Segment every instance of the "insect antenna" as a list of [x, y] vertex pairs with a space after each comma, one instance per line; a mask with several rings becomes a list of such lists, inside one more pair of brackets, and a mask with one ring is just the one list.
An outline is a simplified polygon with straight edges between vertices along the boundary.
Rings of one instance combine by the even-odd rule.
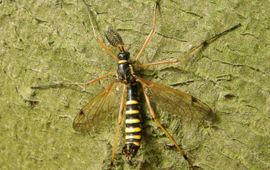
[[121, 36], [120, 35], [116, 30], [115, 31], [111, 25], [110, 25], [108, 29], [105, 33], [105, 36], [108, 41], [112, 46], [116, 47], [121, 51], [125, 51], [124, 48], [124, 43]]

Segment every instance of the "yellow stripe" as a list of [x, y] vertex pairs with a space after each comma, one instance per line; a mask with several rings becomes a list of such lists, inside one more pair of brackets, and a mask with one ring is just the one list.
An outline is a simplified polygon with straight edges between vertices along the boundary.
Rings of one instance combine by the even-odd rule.
[[119, 64], [127, 63], [127, 60], [119, 60], [118, 63]]
[[126, 105], [131, 105], [138, 104], [138, 101], [136, 100], [130, 100], [126, 102]]
[[124, 122], [129, 123], [140, 123], [140, 119], [126, 119], [126, 121]]
[[126, 142], [126, 144], [133, 144], [139, 146], [140, 146], [140, 142]]
[[139, 112], [139, 110], [128, 110], [127, 109], [126, 114], [138, 114]]
[[132, 143], [138, 146], [140, 146], [140, 142], [134, 142]]
[[129, 135], [124, 138], [126, 139], [141, 139], [141, 135]]
[[139, 127], [131, 128], [133, 127], [130, 128], [126, 127], [125, 132], [132, 132], [130, 133], [135, 132], [141, 132], [141, 128]]

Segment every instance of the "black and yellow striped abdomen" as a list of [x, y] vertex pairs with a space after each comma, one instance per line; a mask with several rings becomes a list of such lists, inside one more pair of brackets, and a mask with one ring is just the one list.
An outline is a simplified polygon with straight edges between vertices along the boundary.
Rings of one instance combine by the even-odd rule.
[[140, 147], [141, 141], [141, 133], [142, 129], [141, 120], [139, 96], [138, 84], [136, 83], [128, 85], [127, 90], [126, 110], [126, 117], [125, 124], [126, 122], [125, 133], [125, 145], [123, 149], [123, 152], [127, 160], [129, 160], [136, 155], [137, 152]]

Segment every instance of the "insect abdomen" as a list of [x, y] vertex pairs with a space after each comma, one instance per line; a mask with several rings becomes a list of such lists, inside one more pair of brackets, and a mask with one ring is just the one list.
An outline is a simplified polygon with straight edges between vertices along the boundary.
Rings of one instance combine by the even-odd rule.
[[126, 122], [125, 135], [125, 145], [123, 149], [123, 152], [127, 160], [129, 160], [136, 155], [137, 152], [140, 147], [141, 141], [141, 135], [142, 127], [141, 123], [140, 104], [138, 94], [138, 87], [137, 83], [130, 85], [127, 87], [127, 91], [126, 110], [126, 117], [125, 124]]

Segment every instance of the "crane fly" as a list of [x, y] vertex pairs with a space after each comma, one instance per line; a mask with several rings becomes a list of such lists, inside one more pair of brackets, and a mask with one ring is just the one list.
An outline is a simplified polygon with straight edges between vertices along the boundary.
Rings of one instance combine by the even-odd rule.
[[[155, 123], [180, 153], [191, 169], [195, 168], [192, 161], [189, 157], [187, 153], [183, 148], [181, 144], [177, 143], [174, 138], [160, 122], [156, 113], [159, 112], [164, 112], [178, 115], [184, 118], [188, 117], [194, 119], [202, 119], [213, 113], [212, 109], [198, 99], [182, 91], [144, 79], [138, 72], [139, 69], [147, 69], [154, 66], [164, 64], [173, 64], [178, 62], [178, 60], [166, 60], [149, 63], [140, 63], [139, 60], [143, 52], [156, 32], [156, 20], [160, 7], [159, 1], [156, 2], [153, 14], [152, 28], [145, 41], [138, 53], [131, 58], [122, 38], [118, 32], [111, 27], [105, 32], [105, 36], [109, 43], [112, 47], [118, 49], [119, 53], [115, 55], [111, 47], [107, 45], [97, 33], [93, 20], [93, 13], [86, 2], [82, 0], [88, 11], [89, 19], [94, 36], [97, 43], [117, 64], [116, 74], [111, 72], [85, 83], [77, 83], [74, 85], [88, 85], [106, 79], [112, 78], [112, 81], [98, 94], [87, 103], [79, 112], [76, 116], [73, 122], [73, 127], [76, 131], [85, 132], [95, 129], [100, 129], [105, 126], [107, 121], [111, 121], [112, 116], [111, 112], [118, 112], [117, 124], [112, 151], [111, 164], [113, 165], [117, 148], [119, 135], [122, 124], [125, 122], [125, 143], [122, 150], [125, 159], [129, 162], [135, 157], [141, 145], [142, 135], [142, 114], [143, 114], [141, 97], [143, 96], [146, 108], [149, 112], [151, 117]], [[183, 57], [188, 57], [192, 55], [197, 51], [205, 47], [223, 35], [241, 26], [240, 23], [205, 41], [187, 51]], [[122, 94], [118, 94], [116, 89], [122, 85]], [[118, 107], [116, 102], [121, 103]], [[41, 86], [32, 88], [43, 88]]]

